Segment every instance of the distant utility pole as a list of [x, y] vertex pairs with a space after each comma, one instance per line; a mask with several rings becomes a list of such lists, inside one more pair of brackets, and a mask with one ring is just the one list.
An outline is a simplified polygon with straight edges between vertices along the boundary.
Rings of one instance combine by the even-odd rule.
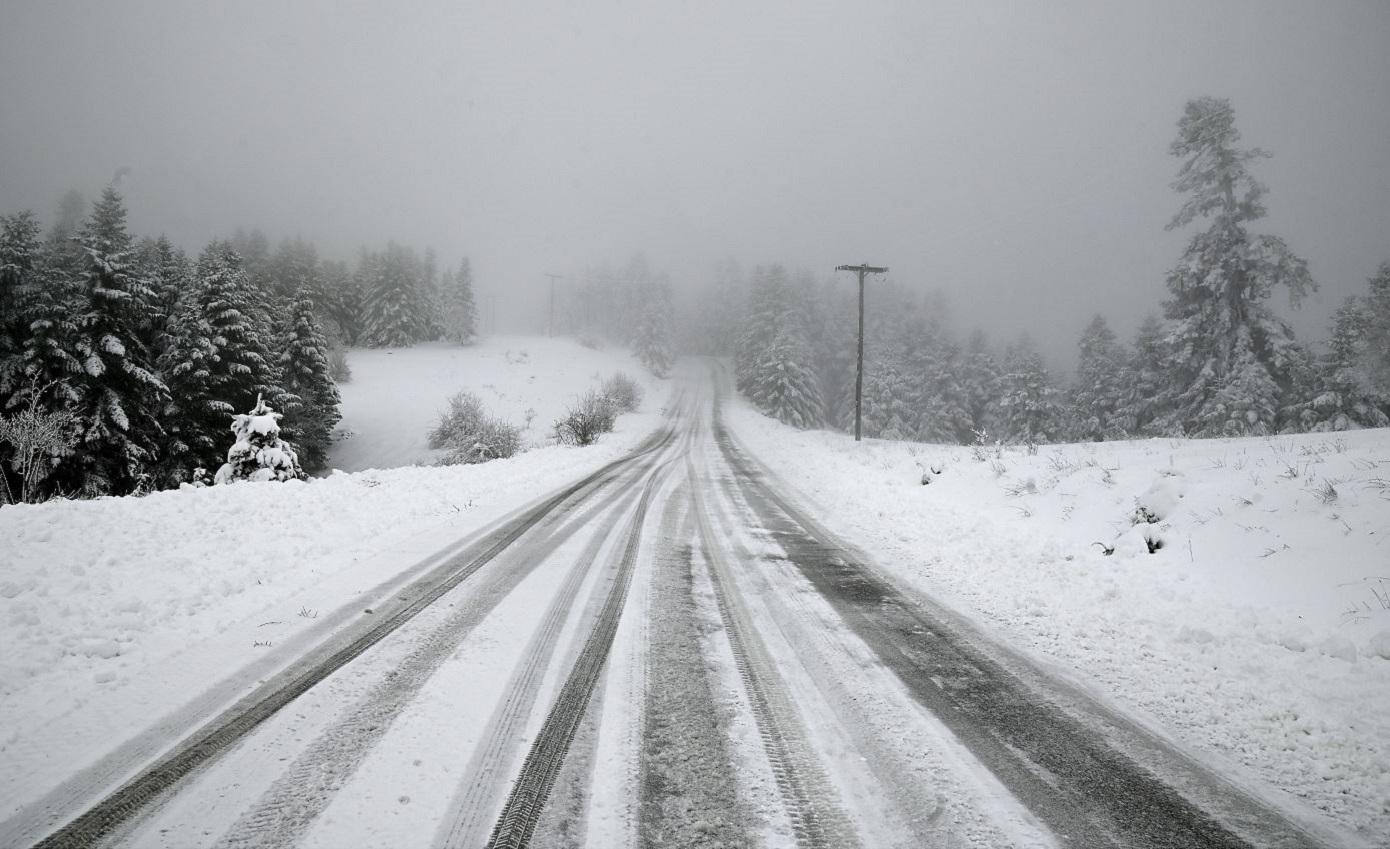
[[554, 322], [555, 292], [556, 280], [565, 277], [561, 274], [546, 274], [545, 276], [549, 277], [551, 282], [550, 293], [550, 300], [548, 329], [549, 337], [553, 339], [554, 331]]
[[881, 274], [889, 270], [885, 267], [873, 267], [866, 264], [856, 265], [843, 265], [835, 267], [837, 271], [853, 271], [857, 273], [859, 286], [858, 299], [859, 312], [858, 327], [858, 361], [856, 381], [855, 414], [855, 440], [862, 441], [862, 397], [864, 338], [864, 306], [865, 276], [870, 273]]

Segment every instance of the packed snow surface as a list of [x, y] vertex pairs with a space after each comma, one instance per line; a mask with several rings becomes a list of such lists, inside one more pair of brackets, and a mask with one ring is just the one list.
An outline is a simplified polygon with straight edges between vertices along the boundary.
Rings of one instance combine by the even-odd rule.
[[[588, 350], [568, 340], [523, 339], [487, 342], [474, 348], [425, 348], [351, 352], [354, 381], [344, 387], [344, 428], [355, 433], [334, 456], [335, 465], [402, 466], [428, 457], [423, 434], [446, 397], [462, 388], [477, 391], [496, 415], [538, 410], [527, 440], [534, 448], [515, 457], [474, 466], [385, 468], [357, 473], [338, 472], [308, 482], [249, 483], [153, 493], [147, 496], [9, 506], [0, 511], [0, 714], [0, 818], [258, 656], [309, 631], [330, 611], [364, 602], [364, 596], [454, 541], [628, 451], [657, 425], [668, 390], [622, 352]], [[642, 383], [647, 395], [638, 413], [619, 416], [616, 431], [587, 449], [549, 444], [544, 432], [567, 401], [618, 369]]]
[[1154, 440], [1037, 447], [923, 445], [870, 440], [822, 431], [797, 431], [769, 420], [741, 401], [725, 406], [725, 416], [746, 447], [807, 498], [811, 509], [833, 530], [864, 547], [884, 569], [985, 625], [986, 629], [1155, 727], [1222, 771], [1233, 774], [1276, 802], [1306, 804], [1381, 846], [1390, 836], [1390, 563], [1390, 430], [1223, 440]]

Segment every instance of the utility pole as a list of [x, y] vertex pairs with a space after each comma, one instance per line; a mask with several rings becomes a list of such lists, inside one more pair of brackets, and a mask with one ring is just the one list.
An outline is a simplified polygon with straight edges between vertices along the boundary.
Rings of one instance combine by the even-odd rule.
[[855, 409], [855, 438], [857, 442], [862, 440], [862, 397], [864, 338], [864, 306], [865, 276], [870, 273], [881, 274], [889, 270], [885, 267], [873, 267], [865, 264], [855, 266], [851, 265], [836, 266], [836, 271], [853, 271], [857, 273], [859, 286], [858, 297], [859, 314], [858, 325], [858, 346]]
[[548, 334], [551, 339], [554, 335], [554, 322], [555, 292], [556, 280], [565, 276], [561, 274], [546, 274], [545, 276], [549, 277], [551, 282], [550, 293], [550, 299], [548, 329]]

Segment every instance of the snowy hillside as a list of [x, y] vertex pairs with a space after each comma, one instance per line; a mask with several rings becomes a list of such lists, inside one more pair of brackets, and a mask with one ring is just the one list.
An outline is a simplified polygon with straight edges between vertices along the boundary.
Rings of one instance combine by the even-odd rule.
[[861, 545], [903, 580], [957, 608], [1086, 688], [1153, 722], [1203, 758], [1250, 778], [1256, 790], [1288, 802], [1284, 790], [1347, 826], [1371, 833], [1390, 834], [1390, 597], [1390, 430], [1225, 440], [1155, 440], [1041, 447], [1031, 456], [1022, 448], [973, 449], [869, 440], [860, 445], [841, 433], [795, 431], [761, 416], [740, 399], [725, 412], [738, 437], [779, 476], [808, 496], [827, 526]]
[[344, 387], [345, 422], [358, 433], [344, 445], [343, 465], [405, 465], [425, 456], [423, 432], [446, 396], [466, 387], [484, 396], [494, 413], [516, 416], [532, 405], [538, 412], [531, 431], [537, 444], [566, 402], [592, 385], [591, 378], [621, 369], [641, 381], [648, 391], [639, 413], [619, 416], [616, 430], [589, 448], [542, 445], [508, 460], [473, 466], [397, 468], [287, 483], [252, 483], [153, 493], [141, 498], [106, 498], [10, 506], [0, 511], [0, 685], [0, 817], [178, 706], [243, 672], [253, 680], [293, 658], [277, 647], [321, 637], [405, 581], [449, 543], [627, 451], [655, 427], [668, 391], [621, 351], [597, 352], [563, 340], [511, 339], [466, 349], [434, 347], [352, 353], [354, 382]]
[[597, 386], [599, 379], [620, 371], [645, 380], [643, 368], [626, 350], [595, 350], [581, 347], [572, 340], [531, 337], [491, 337], [465, 348], [445, 343], [428, 343], [407, 349], [363, 349], [350, 352], [351, 381], [340, 385], [342, 420], [329, 456], [329, 468], [351, 472], [429, 463], [443, 452], [429, 450], [426, 437], [450, 396], [465, 389], [479, 395], [488, 411], [521, 426], [526, 423], [528, 411], [535, 411], [530, 434], [531, 442], [543, 441], [553, 423], [578, 394]]

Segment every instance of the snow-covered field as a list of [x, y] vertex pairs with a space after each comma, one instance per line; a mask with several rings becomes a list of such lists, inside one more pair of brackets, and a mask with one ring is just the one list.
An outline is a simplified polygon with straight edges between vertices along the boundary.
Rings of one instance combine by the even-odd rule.
[[533, 415], [529, 437], [532, 442], [544, 442], [553, 423], [578, 396], [618, 370], [642, 381], [645, 370], [624, 349], [594, 350], [578, 346], [573, 340], [529, 337], [491, 337], [465, 349], [444, 343], [429, 343], [409, 349], [353, 350], [350, 359], [352, 379], [339, 387], [343, 417], [330, 457], [331, 468], [351, 472], [375, 468], [391, 468], [431, 462], [444, 452], [429, 449], [426, 436], [453, 394], [466, 389], [479, 396], [488, 412], [522, 426]]
[[[971, 448], [865, 441], [830, 432], [801, 432], [779, 425], [738, 401], [726, 406], [726, 419], [744, 444], [808, 499], [829, 527], [864, 547], [880, 564], [1086, 688], [1154, 725], [1198, 756], [1276, 800], [1292, 795], [1363, 836], [1390, 835], [1390, 588], [1390, 430], [1210, 441], [1156, 440], [1098, 444], [987, 449], [978, 460]], [[933, 465], [943, 470], [922, 486]]]
[[[150, 494], [142, 498], [110, 498], [5, 507], [0, 516], [0, 705], [0, 816], [239, 669], [267, 661], [278, 645], [323, 633], [345, 612], [358, 612], [445, 546], [630, 449], [655, 427], [668, 391], [621, 351], [591, 351], [567, 340], [494, 340], [469, 349], [435, 347], [351, 353], [353, 381], [344, 387], [344, 428], [354, 433], [334, 455], [335, 466], [381, 470], [334, 474], [308, 482], [242, 484]], [[491, 411], [523, 424], [525, 409], [536, 408], [533, 442], [542, 443], [549, 424], [574, 396], [619, 369], [647, 388], [640, 412], [619, 417], [616, 431], [588, 449], [542, 444], [516, 457], [476, 466], [394, 468], [429, 457], [423, 434], [448, 395], [463, 388], [477, 391]]]

